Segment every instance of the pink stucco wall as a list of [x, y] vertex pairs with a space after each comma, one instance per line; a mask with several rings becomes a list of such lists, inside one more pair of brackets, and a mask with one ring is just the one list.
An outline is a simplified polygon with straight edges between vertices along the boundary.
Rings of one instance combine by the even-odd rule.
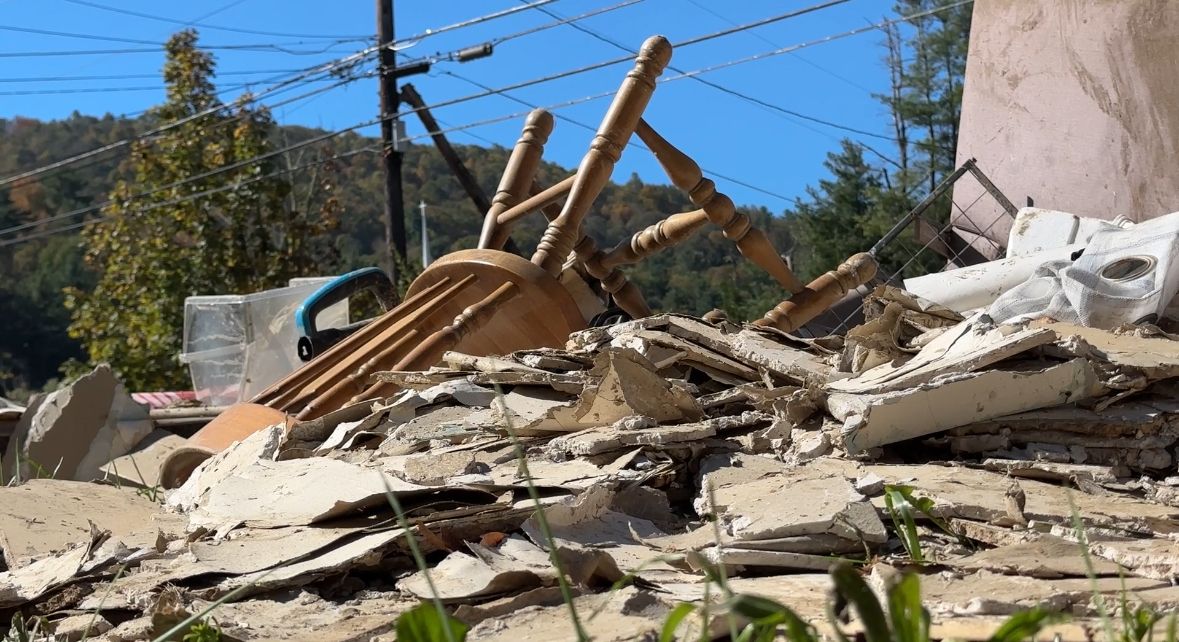
[[[971, 156], [1017, 207], [1025, 205], [1030, 195], [1036, 206], [1092, 217], [1109, 218], [1122, 214], [1139, 221], [1179, 210], [1179, 0], [977, 0], [974, 9], [958, 148], [959, 163]], [[986, 196], [971, 209], [968, 220], [958, 215], [954, 225], [968, 231], [980, 232], [1005, 245], [1011, 220]], [[982, 189], [968, 176], [956, 184], [953, 195], [958, 203], [971, 203]]]

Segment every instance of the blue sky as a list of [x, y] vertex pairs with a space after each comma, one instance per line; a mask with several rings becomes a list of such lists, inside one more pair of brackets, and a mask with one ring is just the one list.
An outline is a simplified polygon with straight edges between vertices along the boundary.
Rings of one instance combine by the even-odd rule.
[[[9, 26], [160, 43], [181, 26], [56, 0], [0, 0], [0, 117], [62, 118], [73, 112], [131, 114], [162, 101], [160, 77], [72, 81], [13, 82], [28, 77], [158, 75], [162, 52], [91, 55], [11, 57], [6, 53], [151, 48], [144, 44], [112, 42], [1, 30]], [[718, 186], [741, 204], [762, 205], [778, 213], [825, 174], [821, 162], [845, 135], [887, 150], [888, 142], [792, 117], [688, 78], [660, 84], [646, 113], [647, 121], [707, 169], [748, 183], [753, 189], [717, 178]], [[879, 135], [888, 134], [887, 112], [871, 94], [885, 91], [887, 79], [878, 32], [872, 32], [713, 72], [701, 77], [771, 105]], [[466, 63], [439, 62], [429, 74], [408, 78], [430, 104], [482, 91], [466, 79], [496, 88], [621, 56], [622, 50], [566, 25], [500, 43], [491, 57]], [[208, 25], [318, 36], [369, 36], [375, 27], [373, 0], [202, 0], [182, 3], [141, 0], [92, 0], [102, 4], [183, 21], [202, 18]], [[789, 1], [645, 0], [578, 23], [633, 49], [651, 34], [662, 34], [675, 42], [814, 4], [820, 0]], [[836, 34], [889, 17], [891, 1], [851, 0], [810, 14], [675, 50], [671, 66], [688, 71]], [[202, 45], [277, 44], [296, 52], [216, 50], [219, 72], [294, 71], [365, 48], [366, 42], [247, 34], [200, 28]], [[336, 129], [372, 119], [378, 113], [376, 81], [370, 78], [273, 110], [278, 122]], [[398, 39], [520, 4], [518, 0], [395, 0]], [[456, 50], [554, 21], [553, 17], [531, 8], [500, 19], [422, 39], [400, 53], [410, 58]], [[551, 105], [615, 89], [629, 65], [621, 64], [510, 92], [517, 98], [533, 104]], [[599, 99], [556, 111], [558, 122], [545, 158], [574, 168], [593, 134], [561, 117], [596, 126], [609, 102]], [[434, 115], [447, 127], [505, 116], [527, 108], [504, 96], [491, 96], [438, 109]], [[509, 146], [519, 137], [520, 118], [449, 134], [454, 143]], [[646, 151], [631, 146], [614, 172], [614, 180], [625, 181], [633, 171], [648, 183], [667, 181]], [[543, 7], [566, 18], [615, 4], [620, 0], [558, 0]], [[257, 92], [275, 72], [221, 76], [219, 83], [253, 82]], [[117, 92], [10, 95], [4, 92], [146, 87]], [[423, 128], [412, 116], [406, 123], [409, 136], [422, 135]], [[314, 88], [310, 86], [274, 97], [273, 102]], [[361, 131], [375, 136], [376, 127]]]

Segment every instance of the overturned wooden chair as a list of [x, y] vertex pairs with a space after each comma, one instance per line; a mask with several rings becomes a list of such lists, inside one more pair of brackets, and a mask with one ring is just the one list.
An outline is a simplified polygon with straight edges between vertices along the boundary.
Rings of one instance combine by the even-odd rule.
[[[430, 265], [410, 287], [403, 302], [247, 402], [234, 405], [190, 439], [165, 462], [160, 478], [168, 488], [181, 484], [201, 461], [232, 443], [271, 425], [318, 419], [353, 404], [389, 396], [398, 390], [394, 384], [371, 381], [375, 371], [427, 369], [440, 361], [446, 351], [455, 350], [474, 355], [504, 354], [523, 349], [563, 346], [569, 334], [587, 327], [591, 319], [606, 307], [583, 273], [600, 283], [600, 291], [634, 319], [652, 313], [639, 291], [619, 269], [682, 242], [706, 224], [716, 224], [748, 260], [761, 267], [789, 292], [806, 298], [807, 292], [765, 236], [713, 183], [693, 160], [662, 138], [641, 116], [654, 91], [656, 80], [671, 59], [671, 45], [660, 36], [647, 39], [616, 95], [575, 175], [544, 189], [534, 183], [545, 144], [553, 129], [553, 117], [542, 109], [531, 113], [513, 150], [485, 220], [478, 248], [451, 253]], [[672, 215], [611, 249], [603, 251], [582, 229], [582, 222], [607, 182], [624, 148], [635, 133], [650, 148], [674, 184], [686, 192], [698, 210]], [[515, 222], [535, 212], [541, 212], [550, 220], [531, 260], [502, 251]]]

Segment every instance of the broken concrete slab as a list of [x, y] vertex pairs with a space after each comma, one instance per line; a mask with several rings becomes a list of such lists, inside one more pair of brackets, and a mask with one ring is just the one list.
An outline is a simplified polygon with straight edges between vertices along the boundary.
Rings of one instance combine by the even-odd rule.
[[[574, 606], [580, 613], [590, 613], [600, 609], [603, 613], [611, 613], [610, 617], [585, 618], [583, 624], [587, 634], [593, 640], [603, 642], [624, 642], [656, 636], [663, 620], [671, 609], [671, 605], [657, 594], [630, 587], [618, 590], [575, 598]], [[525, 607], [505, 617], [495, 617], [484, 620], [468, 632], [467, 640], [485, 642], [521, 642], [525, 640], [547, 641], [572, 638], [573, 632], [568, 615], [568, 607], [562, 605], [550, 607]]]
[[1172, 539], [1153, 538], [1118, 541], [1095, 541], [1090, 543], [1090, 550], [1099, 557], [1112, 561], [1125, 567], [1135, 574], [1149, 578], [1171, 582], [1179, 576], [1179, 543]]
[[175, 536], [183, 532], [184, 518], [166, 513], [160, 505], [137, 494], [134, 490], [83, 482], [48, 480], [31, 480], [19, 486], [0, 488], [0, 545], [5, 563], [12, 569], [23, 567], [32, 561], [64, 550], [88, 537], [93, 523], [130, 547], [153, 545], [160, 530]]
[[89, 373], [38, 401], [34, 408], [25, 412], [15, 429], [2, 461], [6, 479], [18, 478], [23, 480], [39, 477], [88, 481], [101, 477], [100, 467], [112, 459], [125, 454], [152, 431], [152, 425], [146, 409], [133, 401], [115, 377], [109, 365], [101, 364]]
[[1029, 326], [1050, 329], [1061, 337], [1058, 348], [1061, 354], [1096, 359], [1140, 373], [1150, 380], [1158, 380], [1179, 377], [1179, 342], [1167, 337], [1152, 337], [1134, 333], [1110, 331], [1098, 328], [1090, 328], [1072, 324], [1035, 320]]
[[844, 423], [843, 434], [845, 448], [853, 454], [875, 447], [923, 436], [969, 424], [1027, 411], [1070, 403], [1097, 396], [1103, 390], [1092, 367], [1087, 360], [1075, 359], [1045, 368], [1020, 371], [995, 370], [951, 377], [906, 390], [876, 394], [833, 393], [827, 397], [827, 406], [833, 416]]

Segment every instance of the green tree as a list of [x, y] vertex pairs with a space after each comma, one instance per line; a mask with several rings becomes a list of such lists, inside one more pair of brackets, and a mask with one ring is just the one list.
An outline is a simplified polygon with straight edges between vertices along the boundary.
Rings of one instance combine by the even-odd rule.
[[[280, 168], [277, 155], [258, 158], [270, 152], [273, 123], [267, 110], [251, 107], [247, 98], [230, 107], [219, 102], [213, 85], [214, 61], [209, 54], [198, 49], [196, 32], [189, 30], [174, 35], [167, 43], [164, 76], [167, 90], [165, 103], [148, 112], [153, 123], [184, 123], [132, 146], [128, 179], [116, 181], [101, 219], [84, 232], [86, 264], [98, 274], [94, 290], [70, 289], [66, 305], [73, 311], [69, 334], [82, 341], [91, 362], [109, 361], [133, 389], [183, 388], [187, 378], [176, 357], [181, 350], [184, 298], [197, 294], [244, 293], [285, 285], [287, 279], [327, 267], [314, 249], [329, 224], [315, 215], [293, 211], [287, 202], [290, 186], [284, 178], [272, 175]], [[190, 118], [210, 109], [208, 116]]]

